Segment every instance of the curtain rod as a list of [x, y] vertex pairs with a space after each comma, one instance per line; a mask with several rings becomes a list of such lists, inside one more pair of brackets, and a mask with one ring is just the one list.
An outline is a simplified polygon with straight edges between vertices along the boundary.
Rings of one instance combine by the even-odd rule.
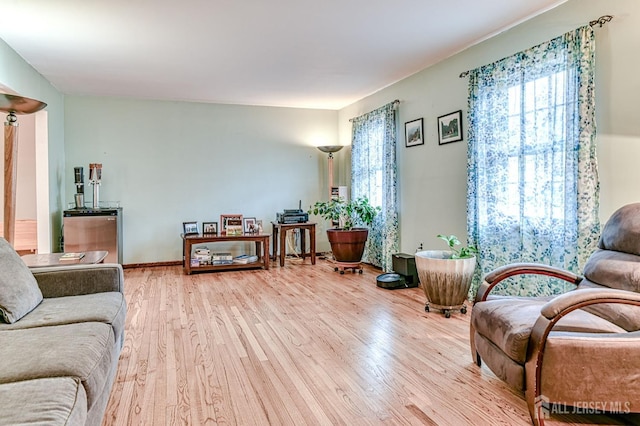
[[[401, 101], [397, 99], [392, 102], [394, 110], [398, 108], [397, 107], [400, 102]], [[354, 118], [349, 119], [349, 122], [354, 122], [352, 121], [358, 117], [354, 117]]]
[[[613, 15], [603, 15], [597, 19], [589, 22], [589, 26], [593, 27], [598, 24], [600, 28], [601, 27], [605, 24], [609, 22], [613, 19]], [[470, 71], [468, 70], [459, 74], [459, 78], [463, 78], [468, 76]]]

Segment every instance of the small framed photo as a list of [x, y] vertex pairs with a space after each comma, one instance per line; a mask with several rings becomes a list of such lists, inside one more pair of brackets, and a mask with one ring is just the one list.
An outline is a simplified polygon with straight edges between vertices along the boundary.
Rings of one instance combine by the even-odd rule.
[[257, 233], [257, 227], [256, 218], [254, 217], [247, 217], [243, 219], [243, 229], [244, 233], [250, 234], [254, 234]]
[[406, 147], [410, 147], [424, 144], [423, 121], [423, 117], [415, 120], [411, 121], [405, 123], [405, 143]]
[[198, 223], [194, 221], [189, 221], [191, 222], [183, 222], [183, 231], [184, 235], [199, 234], [198, 227]]
[[220, 218], [221, 233], [227, 234], [227, 231], [231, 228], [234, 235], [237, 234], [238, 228], [242, 234], [243, 216], [240, 214], [231, 214], [229, 215], [221, 215]]
[[218, 231], [218, 222], [203, 222], [202, 226], [203, 228], [203, 234], [210, 234], [217, 235]]
[[460, 141], [463, 139], [462, 126], [462, 110], [454, 112], [438, 117], [437, 121], [438, 125], [438, 136], [440, 145], [448, 143]]

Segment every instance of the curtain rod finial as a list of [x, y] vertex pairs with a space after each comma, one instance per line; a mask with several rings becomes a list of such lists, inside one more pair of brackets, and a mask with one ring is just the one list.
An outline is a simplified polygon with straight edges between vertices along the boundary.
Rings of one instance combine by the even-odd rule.
[[605, 24], [611, 21], [613, 17], [612, 15], [604, 15], [595, 20], [590, 21], [589, 24], [592, 27], [596, 25], [600, 25], [598, 26], [601, 27]]

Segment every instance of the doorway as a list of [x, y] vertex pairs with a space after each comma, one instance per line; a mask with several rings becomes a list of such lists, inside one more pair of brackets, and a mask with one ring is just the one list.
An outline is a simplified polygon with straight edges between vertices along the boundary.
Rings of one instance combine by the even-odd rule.
[[[49, 194], [48, 134], [48, 111], [40, 111], [34, 114], [18, 116], [18, 150], [16, 188], [16, 209], [15, 248], [19, 254], [38, 253], [51, 253]], [[4, 185], [0, 185], [0, 192], [4, 201]], [[4, 144], [0, 144], [0, 150], [4, 159]], [[0, 236], [3, 229], [0, 225]]]

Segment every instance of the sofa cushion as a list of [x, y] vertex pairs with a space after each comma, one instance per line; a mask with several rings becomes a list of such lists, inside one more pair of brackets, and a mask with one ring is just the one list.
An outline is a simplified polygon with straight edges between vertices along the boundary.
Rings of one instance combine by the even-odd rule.
[[68, 426], [85, 425], [87, 416], [87, 403], [85, 391], [78, 378], [66, 377], [29, 380], [4, 384], [0, 384], [0, 426], [27, 425], [45, 425], [50, 426], [63, 425]]
[[11, 246], [4, 238], [0, 238], [0, 319], [7, 323], [13, 323], [17, 321], [32, 310], [42, 301], [43, 297], [35, 279], [29, 269]]
[[0, 359], [2, 363], [0, 370], [0, 384], [49, 377], [78, 377], [87, 393], [88, 410], [105, 389], [105, 385], [109, 383], [110, 375], [115, 374], [112, 370], [117, 361], [119, 348], [114, 344], [112, 326], [96, 322], [83, 323], [15, 330], [0, 330]]
[[[471, 323], [476, 332], [485, 337], [496, 345], [510, 358], [520, 364], [525, 364], [529, 339], [534, 324], [540, 316], [540, 311], [546, 302], [539, 300], [528, 301], [524, 300], [511, 300], [506, 298], [497, 300], [490, 300], [475, 304], [472, 311]], [[570, 313], [561, 319], [554, 327], [554, 331], [588, 332], [595, 333], [621, 333], [626, 331], [602, 318], [579, 309]]]
[[112, 326], [116, 338], [123, 333], [126, 314], [126, 308], [124, 294], [117, 292], [111, 292], [52, 298], [45, 298], [39, 306], [14, 324], [8, 324], [0, 323], [0, 330], [15, 329], [22, 329], [46, 326], [69, 324], [92, 321], [105, 323]]

